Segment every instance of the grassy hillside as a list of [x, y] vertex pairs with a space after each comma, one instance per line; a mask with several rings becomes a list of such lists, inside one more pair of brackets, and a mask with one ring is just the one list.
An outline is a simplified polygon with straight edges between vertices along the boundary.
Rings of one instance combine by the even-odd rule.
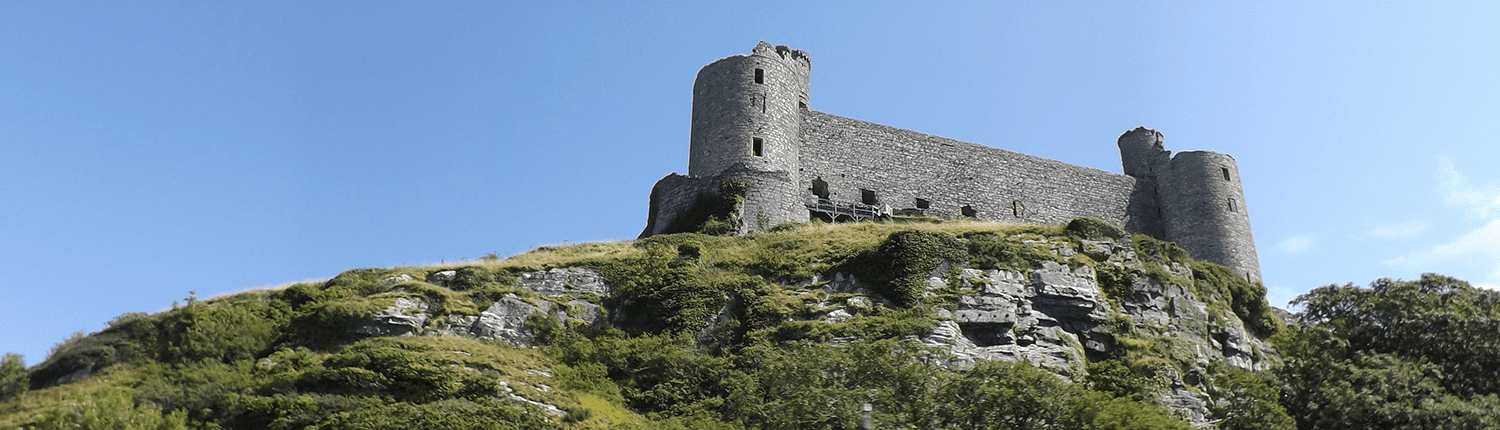
[[[962, 222], [916, 223], [803, 224], [737, 236], [671, 234], [635, 241], [544, 247], [506, 259], [436, 266], [354, 269], [329, 280], [197, 301], [160, 314], [123, 314], [101, 332], [68, 341], [26, 374], [30, 390], [0, 403], [0, 428], [99, 428], [857, 428], [865, 403], [879, 428], [1189, 428], [1184, 410], [1161, 400], [1173, 395], [1214, 399], [1203, 418], [1227, 428], [1291, 428], [1270, 373], [1253, 371], [1278, 362], [1262, 339], [1282, 329], [1264, 301], [1264, 290], [1215, 265], [1192, 260], [1176, 246], [1141, 236], [1132, 238], [1099, 221], [1079, 220], [1065, 227]], [[1062, 367], [986, 359], [963, 363], [931, 340], [967, 302], [992, 286], [994, 274], [1014, 273], [1035, 283], [1044, 263], [1097, 284], [1102, 303], [1092, 310], [1100, 324], [1066, 333], [1043, 320], [1038, 327], [1059, 333]], [[436, 333], [444, 326], [478, 316], [502, 299], [553, 310], [526, 319], [527, 345]], [[553, 268], [586, 268], [605, 278], [609, 294], [543, 294], [520, 285], [524, 275]], [[1179, 292], [1165, 306], [1203, 305], [1191, 328], [1130, 317], [1146, 287]], [[363, 329], [378, 312], [421, 317], [420, 335], [380, 336]], [[1242, 366], [1200, 354], [1205, 345], [1231, 343], [1225, 332], [1251, 334]], [[601, 324], [581, 320], [583, 304], [603, 309]], [[846, 276], [860, 280], [844, 291], [830, 286]], [[1018, 326], [1007, 336], [1031, 342]], [[432, 275], [451, 271], [440, 283]]]

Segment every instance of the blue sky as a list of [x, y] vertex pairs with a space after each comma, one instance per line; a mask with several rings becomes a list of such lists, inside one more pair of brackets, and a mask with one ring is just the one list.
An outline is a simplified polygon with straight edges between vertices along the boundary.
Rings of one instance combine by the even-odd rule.
[[167, 309], [194, 289], [200, 297], [332, 276], [344, 270], [513, 254], [544, 244], [633, 239], [645, 224], [648, 190], [659, 177], [686, 169], [692, 79], [700, 67], [724, 56], [747, 53], [760, 40], [807, 50], [812, 59], [811, 109], [1120, 172], [1115, 137], [1138, 124], [1163, 131], [1168, 149], [1230, 152], [1238, 161], [1270, 299], [1277, 306], [1316, 286], [1438, 272], [1496, 287], [1500, 282], [1500, 144], [1500, 7], [1493, 3], [1393, 2], [1149, 2], [992, 2], [935, 6], [863, 2], [782, 3], [468, 2], [328, 2], [0, 3], [0, 288], [9, 306], [0, 316], [0, 351], [22, 353], [32, 365], [72, 332], [99, 330], [116, 314]]

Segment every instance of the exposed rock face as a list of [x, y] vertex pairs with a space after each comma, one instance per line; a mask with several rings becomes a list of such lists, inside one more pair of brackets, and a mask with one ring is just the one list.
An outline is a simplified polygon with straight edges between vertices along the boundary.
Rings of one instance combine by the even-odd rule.
[[[1096, 272], [1087, 266], [1069, 267], [1050, 261], [1025, 271], [959, 269], [962, 286], [974, 293], [962, 295], [955, 310], [938, 312], [940, 317], [950, 317], [918, 340], [928, 345], [946, 349], [954, 355], [952, 365], [964, 367], [981, 360], [1024, 360], [1064, 375], [1085, 375], [1089, 356], [1106, 357], [1117, 345], [1112, 325], [1113, 313], [1131, 320], [1135, 327], [1167, 337], [1195, 363], [1185, 372], [1169, 369], [1170, 384], [1160, 400], [1196, 424], [1206, 424], [1212, 400], [1203, 388], [1205, 370], [1218, 361], [1249, 370], [1263, 370], [1268, 363], [1256, 350], [1270, 350], [1269, 345], [1251, 335], [1233, 312], [1214, 313], [1184, 285], [1164, 284], [1148, 276], [1137, 277], [1132, 286], [1133, 297], [1121, 298], [1115, 311], [1100, 287]], [[1118, 243], [1107, 241], [1083, 241], [1082, 252], [1105, 263], [1137, 268], [1146, 263], [1137, 260], [1126, 239]], [[946, 287], [949, 270], [946, 264], [933, 272], [928, 284], [934, 288]], [[1162, 268], [1185, 279], [1192, 279], [1191, 270], [1174, 262]], [[1072, 253], [1066, 246], [1054, 246], [1057, 255]], [[828, 321], [837, 321], [842, 315], [829, 314]], [[858, 287], [842, 286], [840, 290], [855, 291]]]
[[[496, 302], [478, 315], [453, 314], [441, 316], [434, 327], [426, 327], [431, 317], [427, 314], [428, 304], [420, 298], [398, 298], [396, 305], [375, 314], [355, 332], [383, 336], [418, 335], [446, 335], [498, 340], [512, 345], [529, 346], [535, 342], [535, 335], [527, 325], [528, 319], [534, 314], [548, 315], [564, 325], [570, 318], [597, 327], [606, 323], [604, 308], [588, 300], [574, 299], [562, 304], [546, 300], [528, 301], [513, 294]], [[521, 286], [546, 296], [557, 297], [570, 294], [600, 297], [608, 294], [609, 288], [598, 273], [583, 268], [566, 268], [522, 274], [519, 280]], [[425, 280], [436, 285], [446, 285], [457, 277], [457, 271], [449, 270], [430, 273]], [[409, 275], [401, 275], [382, 280], [382, 285], [393, 285], [413, 280]]]
[[[962, 287], [956, 307], [936, 310], [940, 321], [931, 332], [914, 339], [952, 353], [950, 365], [967, 368], [980, 360], [1026, 361], [1072, 379], [1086, 376], [1089, 361], [1108, 357], [1116, 348], [1122, 325], [1136, 327], [1137, 332], [1166, 339], [1175, 348], [1174, 357], [1191, 363], [1187, 369], [1165, 369], [1169, 382], [1159, 400], [1194, 423], [1207, 424], [1213, 387], [1205, 387], [1207, 370], [1218, 362], [1251, 370], [1265, 369], [1269, 345], [1251, 335], [1233, 312], [1212, 311], [1189, 286], [1165, 283], [1147, 275], [1134, 277], [1127, 297], [1110, 299], [1101, 288], [1097, 272], [1088, 265], [1070, 266], [1049, 261], [1025, 270], [980, 270], [966, 267], [964, 262], [946, 262], [932, 272], [927, 282], [931, 289]], [[563, 324], [607, 325], [606, 311], [596, 302], [611, 291], [598, 272], [574, 267], [520, 274], [519, 285], [538, 294], [529, 298], [512, 295], [495, 302], [478, 315], [450, 315], [428, 318], [426, 302], [412, 298], [399, 298], [396, 305], [373, 316], [359, 331], [374, 335], [447, 335], [499, 340], [512, 345], [529, 346], [535, 343], [535, 334], [526, 324], [535, 315], [547, 316]], [[891, 303], [851, 275], [835, 272], [829, 280], [820, 275], [797, 285], [841, 297], [816, 304], [823, 312], [809, 318], [829, 323], [844, 322], [879, 304]], [[1083, 253], [1099, 263], [1141, 271], [1145, 262], [1138, 260], [1128, 238], [1119, 241], [1083, 240], [1077, 250], [1063, 242], [1051, 243], [1053, 252], [1061, 257]], [[1175, 278], [1192, 279], [1191, 269], [1174, 262], [1160, 268]], [[455, 279], [456, 271], [438, 271], [426, 276], [426, 282], [443, 285]], [[381, 280], [385, 286], [413, 280], [408, 275]], [[728, 305], [714, 319], [727, 318]], [[834, 344], [846, 343], [853, 338], [831, 339]], [[716, 321], [705, 321], [705, 333]]]
[[[923, 340], [931, 345], [947, 345], [957, 358], [954, 365], [971, 366], [977, 359], [1024, 360], [1039, 366], [1060, 370], [1082, 367], [1085, 359], [1078, 347], [1085, 338], [1091, 349], [1103, 352], [1112, 345], [1112, 340], [1096, 340], [1105, 336], [1091, 332], [1108, 318], [1108, 310], [1093, 279], [1093, 271], [1086, 266], [1070, 269], [1059, 264], [1050, 262], [1032, 271], [1029, 279], [1019, 271], [962, 269], [961, 278], [965, 284], [979, 290], [978, 294], [962, 296], [951, 322], [946, 321]], [[940, 277], [934, 276], [930, 282], [943, 282]]]
[[358, 328], [356, 331], [367, 334], [385, 336], [396, 336], [417, 333], [421, 333], [429, 316], [425, 313], [428, 307], [427, 303], [421, 299], [403, 298], [398, 298], [396, 305], [386, 309], [372, 316], [369, 322]]
[[599, 274], [591, 270], [580, 268], [555, 268], [542, 272], [531, 272], [522, 274], [520, 278], [521, 287], [549, 296], [556, 296], [570, 293], [603, 296], [609, 292], [609, 288]]

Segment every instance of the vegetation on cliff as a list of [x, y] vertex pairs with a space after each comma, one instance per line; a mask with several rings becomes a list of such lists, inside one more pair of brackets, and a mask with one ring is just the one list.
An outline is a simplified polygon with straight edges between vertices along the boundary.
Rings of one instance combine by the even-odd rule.
[[[1345, 339], [1341, 357], [1360, 357], [1384, 344], [1308, 300], [1309, 315], [1326, 315], [1321, 325], [1283, 327], [1264, 302], [1264, 290], [1216, 266], [1192, 260], [1174, 245], [1121, 231], [1097, 220], [1080, 219], [1063, 227], [962, 222], [806, 224], [735, 236], [676, 233], [630, 242], [544, 247], [514, 257], [443, 266], [350, 270], [330, 280], [202, 300], [159, 314], [123, 314], [101, 332], [68, 340], [41, 364], [21, 373], [19, 357], [8, 356], [0, 369], [0, 427], [223, 428], [856, 428], [868, 402], [872, 421], [882, 428], [1189, 429], [1189, 420], [1226, 429], [1319, 425], [1304, 405], [1353, 407], [1356, 396], [1338, 394], [1310, 377], [1379, 369], [1404, 372], [1412, 386], [1450, 395], [1431, 400], [1458, 412], [1494, 404], [1493, 386], [1465, 381], [1492, 367], [1465, 367], [1459, 359], [1495, 351], [1459, 349], [1445, 361], [1394, 348], [1364, 361], [1325, 357], [1317, 336]], [[1045, 264], [1090, 280], [1095, 273], [1101, 297], [1084, 318], [1044, 324], [1079, 325], [1052, 342], [1077, 365], [1039, 367], [1025, 361], [955, 360], [956, 340], [933, 341], [944, 327], [956, 327], [954, 312], [998, 282], [984, 272], [1041, 278]], [[453, 335], [436, 328], [482, 312], [503, 299], [554, 309], [525, 320], [531, 346]], [[517, 281], [531, 273], [563, 267], [588, 268], [609, 283], [609, 294], [541, 294]], [[424, 335], [383, 336], [366, 329], [373, 314], [402, 313], [425, 326]], [[1289, 354], [1284, 368], [1268, 345], [1220, 336], [1242, 322], [1247, 333], [1274, 337]], [[1143, 297], [1187, 313], [1168, 325], [1142, 317]], [[1468, 311], [1439, 324], [1456, 324], [1496, 302], [1464, 298]], [[1202, 355], [1203, 347], [1238, 343], [1248, 356]], [[1198, 417], [1168, 399], [1210, 399]], [[580, 304], [602, 308], [602, 323], [581, 320]], [[979, 333], [983, 336], [1028, 337], [1017, 333]], [[1382, 368], [1397, 358], [1415, 363]], [[1431, 381], [1421, 375], [1455, 375]]]

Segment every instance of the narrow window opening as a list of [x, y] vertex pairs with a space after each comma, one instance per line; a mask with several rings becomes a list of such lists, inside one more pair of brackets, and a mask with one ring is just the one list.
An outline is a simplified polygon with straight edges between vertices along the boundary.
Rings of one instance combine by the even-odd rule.
[[973, 218], [977, 217], [977, 211], [968, 205], [961, 206], [961, 213], [963, 217], [969, 218]]
[[868, 205], [874, 205], [878, 204], [878, 200], [874, 191], [865, 189], [861, 189], [861, 203]]
[[828, 184], [820, 178], [815, 178], [812, 182], [811, 190], [814, 195], [821, 199], [828, 199], [829, 197]]
[[1227, 207], [1229, 212], [1234, 212], [1236, 211], [1235, 202], [1232, 198], [1228, 198], [1230, 199], [1227, 199]]
[[1229, 171], [1226, 167], [1221, 167], [1221, 172], [1224, 179], [1224, 180], [1229, 181], [1231, 180], [1230, 177]]
[[1024, 203], [1018, 200], [1014, 200], [1012, 206], [1013, 211], [1013, 215], [1018, 218], [1024, 218], [1026, 209]]
[[763, 69], [757, 68], [755, 69], [754, 82], [757, 84], [764, 84], [764, 73]]
[[799, 108], [802, 109], [807, 109], [807, 103], [804, 101], [799, 101]]
[[930, 205], [929, 201], [921, 198], [915, 198], [915, 207], [919, 209], [929, 209]]
[[754, 137], [752, 143], [752, 151], [753, 155], [759, 157], [763, 156], [763, 139], [758, 137]]

